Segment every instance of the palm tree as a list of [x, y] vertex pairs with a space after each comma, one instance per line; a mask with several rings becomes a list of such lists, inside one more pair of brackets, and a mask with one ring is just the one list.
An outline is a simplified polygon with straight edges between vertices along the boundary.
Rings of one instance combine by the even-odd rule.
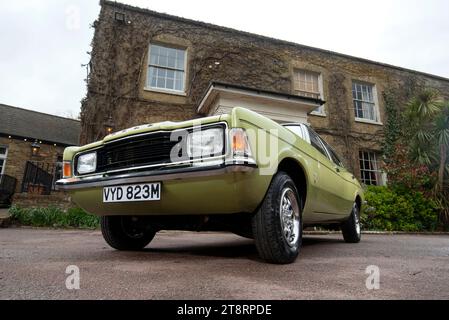
[[437, 92], [430, 90], [425, 90], [415, 97], [411, 99], [407, 106], [406, 118], [408, 122], [406, 137], [409, 143], [409, 158], [417, 164], [426, 165], [430, 172], [437, 174], [437, 180], [434, 186], [434, 199], [439, 203], [442, 208], [440, 218], [443, 223], [449, 224], [449, 183], [445, 179], [446, 171], [449, 175], [449, 102], [443, 103]]
[[430, 89], [424, 89], [410, 100], [408, 104], [409, 110], [412, 115], [418, 118], [422, 119], [426, 119], [434, 115], [439, 112], [441, 108], [441, 104], [442, 100], [438, 92], [434, 90]]
[[444, 191], [444, 174], [448, 167], [447, 163], [446, 163], [449, 158], [449, 101], [441, 109], [438, 115], [435, 120], [435, 128], [434, 135], [438, 142], [439, 150], [438, 180], [438, 191]]
[[406, 117], [408, 125], [407, 129], [409, 142], [409, 152], [412, 159], [417, 163], [429, 166], [434, 162], [437, 157], [437, 152], [432, 141], [435, 137], [434, 126], [434, 118], [441, 112], [441, 100], [437, 91], [425, 89], [410, 100], [407, 106], [407, 112]]

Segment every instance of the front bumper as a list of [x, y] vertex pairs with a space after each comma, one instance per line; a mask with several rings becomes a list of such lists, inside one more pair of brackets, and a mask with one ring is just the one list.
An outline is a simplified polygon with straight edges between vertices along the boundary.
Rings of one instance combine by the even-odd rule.
[[[197, 214], [221, 214], [247, 212], [253, 212], [262, 200], [270, 182], [270, 176], [260, 175], [257, 167], [253, 165], [220, 165], [205, 167], [195, 167], [157, 170], [112, 176], [94, 176], [82, 178], [78, 177], [59, 180], [56, 184], [58, 189], [68, 191], [75, 203], [90, 213], [98, 215], [166, 215]], [[161, 200], [153, 201], [110, 203], [103, 203], [103, 187], [107, 186], [122, 185], [137, 183], [148, 183], [151, 182], [161, 182]]]
[[226, 166], [220, 165], [204, 167], [177, 168], [173, 169], [155, 170], [111, 176], [100, 175], [85, 177], [77, 177], [58, 180], [55, 187], [59, 190], [71, 190], [110, 186], [127, 184], [153, 182], [159, 182], [171, 180], [176, 180], [190, 178], [211, 176], [234, 172], [250, 172], [254, 170], [255, 166], [249, 165], [230, 165]]

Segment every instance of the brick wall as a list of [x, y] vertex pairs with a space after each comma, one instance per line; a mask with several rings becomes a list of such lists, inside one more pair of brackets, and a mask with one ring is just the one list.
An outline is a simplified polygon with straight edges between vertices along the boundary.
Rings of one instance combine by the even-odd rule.
[[62, 155], [63, 153], [64, 147], [59, 146], [55, 146], [52, 144], [41, 144], [39, 151], [38, 156], [32, 156], [31, 147], [31, 143], [34, 141], [25, 141], [22, 139], [10, 139], [7, 137], [0, 137], [0, 145], [7, 146], [8, 150], [4, 174], [9, 175], [17, 179], [16, 191], [20, 192], [21, 185], [27, 161], [40, 161], [52, 164], [55, 164], [58, 155]]
[[64, 192], [54, 192], [49, 195], [42, 195], [22, 193], [16, 193], [13, 197], [12, 203], [22, 208], [35, 208], [37, 207], [41, 208], [50, 207], [54, 207], [59, 208], [63, 210], [76, 206], [71, 200], [70, 196]]

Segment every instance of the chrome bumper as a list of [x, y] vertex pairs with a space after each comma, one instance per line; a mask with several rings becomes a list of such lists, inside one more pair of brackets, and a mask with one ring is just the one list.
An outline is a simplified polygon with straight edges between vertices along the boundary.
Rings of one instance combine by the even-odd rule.
[[232, 165], [218, 165], [207, 167], [195, 167], [159, 170], [152, 171], [136, 172], [127, 174], [111, 176], [102, 175], [98, 175], [86, 177], [76, 177], [58, 180], [56, 183], [56, 190], [68, 190], [92, 188], [117, 185], [151, 182], [159, 182], [171, 180], [176, 180], [192, 178], [212, 176], [235, 172], [252, 172], [257, 166], [253, 164], [234, 164]]

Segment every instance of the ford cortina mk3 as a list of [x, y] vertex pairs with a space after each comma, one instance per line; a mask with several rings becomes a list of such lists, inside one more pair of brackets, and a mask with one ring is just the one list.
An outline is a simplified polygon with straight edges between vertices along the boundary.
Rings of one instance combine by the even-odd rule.
[[101, 216], [101, 229], [105, 240], [112, 247], [119, 250], [138, 250], [147, 246], [159, 230], [229, 231], [253, 239], [260, 257], [271, 263], [289, 263], [294, 261], [300, 251], [304, 226], [324, 226], [341, 229], [345, 242], [355, 243], [360, 241], [361, 234], [359, 217], [363, 200], [362, 188], [356, 178], [342, 164], [334, 150], [307, 125], [299, 123], [279, 124], [250, 110], [236, 107], [228, 114], [180, 122], [165, 122], [139, 126], [108, 135], [103, 140], [80, 147], [67, 147], [64, 153], [64, 178], [57, 182], [60, 189], [67, 190], [77, 204], [90, 213]]

